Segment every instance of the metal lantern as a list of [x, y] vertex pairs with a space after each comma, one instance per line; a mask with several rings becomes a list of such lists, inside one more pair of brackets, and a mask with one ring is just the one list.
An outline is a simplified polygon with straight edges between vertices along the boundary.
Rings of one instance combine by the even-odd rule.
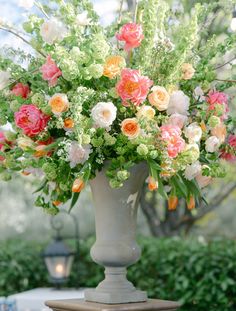
[[70, 274], [72, 265], [74, 258], [75, 253], [70, 250], [67, 245], [63, 242], [62, 238], [58, 237], [53, 241], [53, 242], [48, 245], [43, 254], [43, 255], [50, 277], [51, 280], [54, 284], [59, 285], [65, 282], [68, 278]]
[[74, 259], [78, 265], [79, 243], [79, 235], [78, 224], [75, 216], [66, 212], [62, 210], [60, 215], [65, 214], [69, 216], [73, 219], [75, 228], [75, 237], [67, 237], [67, 239], [73, 238], [77, 244], [75, 246], [76, 252], [71, 251], [71, 249], [66, 245], [64, 241], [66, 238], [62, 238], [61, 233], [60, 233], [63, 228], [63, 223], [61, 218], [61, 220], [56, 217], [51, 218], [51, 225], [53, 229], [57, 232], [56, 236], [51, 243], [47, 246], [42, 255], [44, 259], [48, 272], [50, 276], [50, 280], [56, 287], [60, 287], [64, 283], [65, 283], [70, 275], [71, 270]]

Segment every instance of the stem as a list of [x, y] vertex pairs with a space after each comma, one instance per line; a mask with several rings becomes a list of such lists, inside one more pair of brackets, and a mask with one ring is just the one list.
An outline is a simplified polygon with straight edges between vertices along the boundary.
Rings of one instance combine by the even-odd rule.
[[220, 79], [215, 79], [215, 81], [225, 82], [232, 83], [236, 83], [236, 80]]
[[34, 2], [36, 6], [43, 14], [47, 19], [50, 19], [48, 15], [45, 11], [42, 5], [36, 1], [34, 1]]
[[121, 22], [122, 16], [122, 10], [124, 2], [124, 0], [121, 0], [120, 3], [119, 11], [118, 16], [118, 26]]
[[234, 57], [225, 63], [214, 68], [216, 70], [221, 68], [228, 64], [229, 64], [236, 59], [235, 55]]
[[[0, 27], [0, 30], [2, 30], [6, 32], [10, 33], [14, 35], [30, 46], [33, 48], [29, 41], [28, 41], [23, 37], [16, 32], [11, 29], [8, 28]], [[36, 51], [44, 57], [46, 57], [46, 55], [44, 55], [44, 53], [39, 50], [34, 48]]]
[[134, 15], [133, 20], [135, 24], [137, 19], [138, 5], [138, 0], [135, 0], [134, 9]]

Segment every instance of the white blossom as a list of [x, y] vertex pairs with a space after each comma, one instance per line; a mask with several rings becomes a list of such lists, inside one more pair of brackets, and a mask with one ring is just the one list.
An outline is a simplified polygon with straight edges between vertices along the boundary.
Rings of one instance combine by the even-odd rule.
[[86, 145], [81, 145], [76, 141], [72, 141], [69, 147], [68, 154], [68, 160], [70, 163], [71, 168], [73, 168], [78, 164], [84, 164], [89, 158], [89, 156], [92, 151], [91, 145], [90, 144]]
[[190, 103], [190, 100], [188, 96], [184, 94], [185, 93], [179, 90], [180, 91], [175, 91], [171, 94], [170, 99], [169, 105], [167, 111], [168, 114], [171, 115], [177, 113], [178, 113], [182, 115], [188, 115], [188, 111]]
[[49, 44], [53, 44], [55, 41], [59, 41], [63, 39], [66, 35], [67, 34], [67, 30], [64, 24], [55, 18], [51, 18], [50, 20], [44, 21], [44, 22], [41, 27], [40, 32], [41, 35], [44, 41]]
[[192, 164], [187, 166], [184, 173], [185, 177], [187, 180], [191, 180], [195, 178], [196, 176], [200, 174], [202, 169], [201, 165], [199, 161], [196, 161], [196, 162]]
[[95, 126], [96, 126], [108, 129], [112, 124], [116, 118], [117, 110], [117, 109], [115, 106], [112, 102], [99, 102], [93, 108], [91, 113], [93, 121], [95, 122]]
[[194, 98], [199, 101], [201, 102], [205, 101], [205, 98], [204, 93], [201, 87], [199, 86], [195, 88], [194, 91]]
[[213, 136], [209, 137], [206, 141], [205, 146], [206, 151], [211, 153], [216, 152], [219, 148], [220, 144], [221, 144], [219, 139], [215, 136]]
[[185, 128], [184, 131], [185, 136], [188, 138], [190, 144], [191, 143], [196, 143], [200, 142], [200, 141], [202, 137], [202, 130], [200, 126], [195, 122], [193, 123], [192, 123]]
[[76, 16], [76, 24], [79, 26], [88, 26], [91, 22], [91, 20], [92, 19], [88, 18], [87, 14], [89, 14], [85, 11], [86, 12], [81, 13]]

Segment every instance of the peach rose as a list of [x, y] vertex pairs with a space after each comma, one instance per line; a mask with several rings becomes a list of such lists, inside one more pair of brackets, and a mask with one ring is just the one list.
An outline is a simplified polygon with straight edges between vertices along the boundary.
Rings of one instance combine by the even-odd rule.
[[164, 87], [159, 86], [155, 86], [152, 88], [152, 92], [148, 97], [148, 99], [151, 105], [157, 108], [157, 110], [162, 111], [167, 110], [169, 104], [170, 98], [170, 97], [167, 91]]
[[51, 97], [50, 101], [49, 99], [49, 104], [51, 107], [51, 109], [54, 114], [59, 115], [64, 112], [68, 110], [69, 106], [69, 104], [67, 96], [64, 94], [63, 94], [58, 93]]
[[72, 129], [74, 127], [74, 123], [73, 119], [69, 118], [66, 118], [64, 121], [64, 129]]
[[75, 179], [75, 180], [72, 187], [72, 192], [77, 193], [79, 193], [84, 189], [85, 185], [85, 184], [82, 179]]
[[133, 139], [137, 137], [140, 133], [140, 127], [136, 118], [128, 118], [124, 120], [123, 120], [121, 124], [121, 129], [122, 133], [130, 139]]
[[189, 80], [193, 77], [195, 73], [195, 70], [192, 65], [193, 64], [185, 63], [182, 66], [182, 78], [185, 80]]
[[219, 140], [221, 144], [225, 141], [227, 133], [227, 130], [225, 124], [221, 123], [211, 130], [211, 135], [217, 137]]
[[118, 55], [114, 56], [109, 56], [106, 60], [104, 66], [104, 68], [103, 75], [111, 79], [113, 79], [121, 73], [122, 68], [124, 68], [126, 64], [125, 59], [121, 56]]

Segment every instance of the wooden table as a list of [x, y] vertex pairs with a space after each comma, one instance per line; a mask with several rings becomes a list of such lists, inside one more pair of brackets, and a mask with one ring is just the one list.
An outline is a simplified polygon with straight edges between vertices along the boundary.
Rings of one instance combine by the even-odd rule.
[[47, 301], [46, 305], [55, 311], [156, 311], [173, 310], [171, 311], [177, 310], [180, 304], [176, 302], [160, 300], [153, 300], [151, 299], [147, 301], [149, 302], [139, 303], [121, 304], [117, 305], [99, 304], [97, 303], [87, 302], [82, 299], [71, 299], [67, 300], [63, 300]]

